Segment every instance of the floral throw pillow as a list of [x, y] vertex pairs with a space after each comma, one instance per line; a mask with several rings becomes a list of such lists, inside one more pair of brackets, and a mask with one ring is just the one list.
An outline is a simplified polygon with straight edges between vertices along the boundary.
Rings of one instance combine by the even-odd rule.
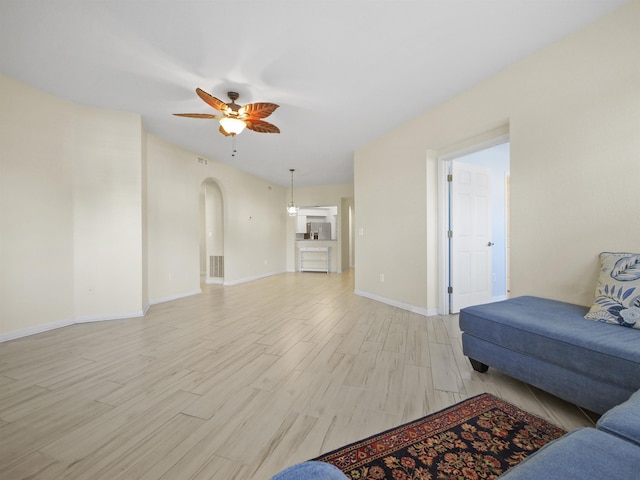
[[600, 256], [602, 267], [596, 288], [594, 304], [584, 317], [588, 319], [640, 329], [640, 254], [626, 253], [616, 253], [602, 252]]

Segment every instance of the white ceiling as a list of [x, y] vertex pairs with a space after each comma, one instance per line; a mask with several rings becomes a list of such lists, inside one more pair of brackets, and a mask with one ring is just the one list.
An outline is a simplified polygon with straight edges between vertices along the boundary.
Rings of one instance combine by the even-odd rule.
[[[0, 72], [63, 98], [88, 105], [140, 113], [147, 131], [206, 157], [229, 164], [280, 185], [289, 185], [289, 168], [295, 168], [295, 186], [353, 182], [353, 151], [375, 138], [623, 4], [626, 0], [382, 0], [291, 0], [287, 1], [201, 0], [93, 0], [0, 0]], [[171, 113], [216, 113], [195, 95], [196, 86], [227, 102], [226, 91], [240, 92], [239, 104], [264, 101], [281, 105], [267, 120], [280, 127], [282, 134], [262, 134], [246, 131], [237, 137], [237, 155], [232, 158], [232, 140], [217, 133], [217, 121], [175, 117]]]

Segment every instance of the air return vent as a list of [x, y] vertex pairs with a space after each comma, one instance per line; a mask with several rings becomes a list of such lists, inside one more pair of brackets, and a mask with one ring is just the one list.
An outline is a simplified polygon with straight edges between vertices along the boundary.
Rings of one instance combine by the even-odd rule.
[[207, 159], [200, 157], [198, 157], [197, 160], [198, 163], [203, 165], [207, 165], [208, 163]]
[[224, 256], [210, 256], [210, 262], [209, 271], [211, 277], [224, 277]]

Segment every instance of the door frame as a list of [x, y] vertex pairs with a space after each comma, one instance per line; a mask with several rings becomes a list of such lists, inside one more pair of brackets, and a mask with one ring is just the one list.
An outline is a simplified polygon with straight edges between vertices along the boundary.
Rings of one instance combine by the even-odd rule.
[[483, 150], [511, 141], [509, 133], [505, 133], [458, 149], [455, 149], [438, 156], [438, 237], [439, 241], [438, 256], [439, 260], [438, 275], [439, 290], [438, 295], [438, 315], [446, 315], [450, 313], [451, 308], [448, 290], [451, 266], [448, 232], [448, 228], [450, 221], [450, 192], [447, 177], [451, 172], [452, 161], [458, 158]]

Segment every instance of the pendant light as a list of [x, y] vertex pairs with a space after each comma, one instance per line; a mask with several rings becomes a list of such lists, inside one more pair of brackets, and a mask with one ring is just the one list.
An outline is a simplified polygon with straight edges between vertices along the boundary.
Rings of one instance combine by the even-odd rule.
[[298, 208], [294, 202], [293, 183], [293, 174], [295, 170], [296, 169], [290, 169], [291, 177], [291, 202], [288, 204], [287, 209], [289, 216], [296, 216], [298, 213]]

